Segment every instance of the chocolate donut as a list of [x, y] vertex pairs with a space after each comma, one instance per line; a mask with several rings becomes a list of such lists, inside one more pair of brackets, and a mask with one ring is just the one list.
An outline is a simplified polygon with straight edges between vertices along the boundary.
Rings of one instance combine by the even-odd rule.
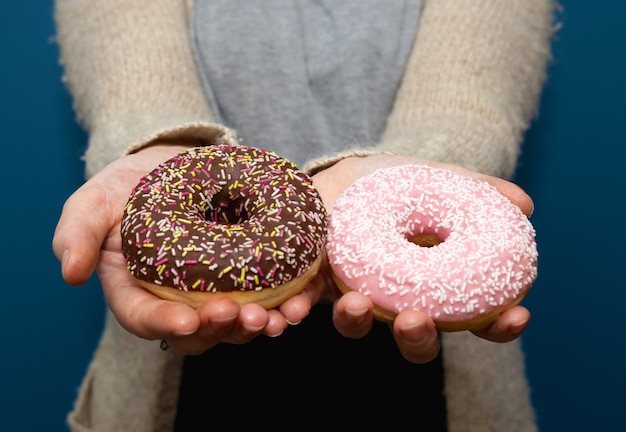
[[263, 149], [233, 145], [216, 145], [189, 149], [167, 160], [142, 178], [132, 192], [124, 208], [121, 226], [122, 246], [128, 269], [141, 285], [161, 298], [180, 301], [197, 308], [213, 295], [228, 295], [241, 304], [253, 302], [270, 309], [300, 291], [318, 270], [326, 234], [327, 213], [310, 177], [289, 161]]

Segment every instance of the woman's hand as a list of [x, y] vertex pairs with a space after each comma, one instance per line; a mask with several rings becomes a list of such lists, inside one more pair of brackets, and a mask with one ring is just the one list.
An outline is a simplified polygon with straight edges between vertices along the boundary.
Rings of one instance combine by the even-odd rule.
[[[321, 194], [327, 209], [331, 209], [332, 205], [344, 189], [351, 185], [355, 180], [380, 168], [412, 163], [419, 163], [446, 168], [464, 175], [486, 181], [495, 187], [521, 209], [528, 216], [532, 213], [533, 205], [531, 198], [520, 188], [514, 184], [502, 179], [472, 172], [459, 166], [428, 161], [406, 156], [394, 155], [373, 155], [375, 156], [347, 158], [319, 173], [314, 176], [314, 182]], [[369, 298], [357, 292], [342, 295], [331, 280], [329, 265], [325, 265], [311, 286], [313, 291], [308, 293], [309, 298], [314, 299], [324, 296], [334, 301], [334, 310], [333, 317], [335, 326], [340, 333], [349, 338], [361, 338], [369, 332], [373, 323], [373, 304]], [[398, 346], [403, 356], [408, 360], [415, 363], [423, 363], [434, 359], [440, 348], [440, 338], [433, 321], [424, 313], [417, 311], [404, 311], [397, 316], [393, 323], [392, 330]], [[485, 330], [474, 332], [479, 337], [496, 342], [507, 342], [515, 339], [522, 334], [530, 318], [529, 310], [521, 306], [515, 306], [504, 313]], [[297, 297], [289, 300], [280, 307], [284, 309], [292, 302], [298, 301]]]
[[[244, 343], [263, 333], [272, 336], [278, 335], [289, 325], [284, 316], [277, 310], [268, 311], [255, 304], [240, 306], [231, 299], [220, 297], [211, 300], [196, 310], [184, 304], [160, 299], [142, 288], [127, 270], [121, 248], [120, 224], [123, 210], [132, 189], [144, 174], [186, 147], [167, 144], [150, 146], [138, 153], [121, 158], [110, 164], [74, 192], [65, 203], [53, 237], [53, 251], [61, 263], [63, 277], [69, 285], [84, 284], [95, 270], [98, 275], [108, 306], [123, 327], [139, 337], [157, 340], [165, 338], [171, 348], [185, 354], [199, 354], [221, 342]], [[297, 311], [289, 313], [293, 320], [300, 321], [308, 312], [308, 308], [303, 315]]]
[[[151, 146], [136, 154], [124, 157], [110, 164], [83, 185], [66, 201], [53, 238], [53, 251], [61, 263], [63, 277], [69, 285], [84, 284], [95, 270], [99, 278], [107, 304], [121, 325], [131, 333], [146, 339], [166, 339], [171, 348], [183, 354], [199, 354], [222, 342], [243, 344], [262, 334], [277, 336], [290, 324], [296, 324], [307, 316], [311, 307], [324, 297], [334, 301], [334, 323], [340, 333], [349, 338], [360, 338], [368, 333], [373, 323], [373, 305], [368, 298], [358, 293], [341, 294], [333, 284], [327, 262], [306, 289], [269, 312], [254, 303], [242, 306], [225, 297], [215, 297], [196, 310], [181, 303], [162, 300], [142, 288], [126, 269], [121, 249], [120, 225], [123, 208], [132, 189], [144, 174], [186, 147], [166, 144]], [[313, 177], [328, 209], [340, 193], [357, 179], [381, 167], [409, 163], [425, 163], [445, 167], [490, 182], [528, 214], [532, 211], [532, 201], [520, 188], [507, 181], [470, 172], [456, 166], [439, 164], [403, 156], [379, 155], [365, 158], [347, 158]], [[439, 349], [439, 338], [433, 322], [424, 313], [409, 310], [398, 315], [392, 328], [403, 357], [415, 363], [426, 362], [435, 357]], [[529, 317], [528, 310], [519, 306], [506, 312], [486, 330], [477, 334], [486, 339], [502, 342], [514, 339], [521, 334]]]

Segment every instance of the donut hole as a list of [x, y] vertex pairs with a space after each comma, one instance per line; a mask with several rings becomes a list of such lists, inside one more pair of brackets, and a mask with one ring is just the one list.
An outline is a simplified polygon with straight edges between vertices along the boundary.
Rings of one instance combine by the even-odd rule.
[[436, 234], [432, 233], [419, 233], [417, 234], [412, 234], [407, 236], [407, 240], [412, 243], [422, 247], [432, 247], [437, 245], [445, 241], [445, 238], [442, 238]]
[[205, 213], [205, 220], [225, 225], [241, 224], [249, 219], [249, 215], [246, 209], [246, 201], [243, 199], [234, 199], [231, 197], [216, 194], [212, 199]]

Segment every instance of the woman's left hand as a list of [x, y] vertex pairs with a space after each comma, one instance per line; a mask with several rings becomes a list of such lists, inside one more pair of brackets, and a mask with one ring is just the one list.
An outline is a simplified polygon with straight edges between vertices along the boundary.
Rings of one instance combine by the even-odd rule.
[[[459, 166], [439, 163], [407, 156], [381, 154], [365, 157], [356, 157], [344, 159], [332, 166], [314, 175], [313, 180], [321, 195], [326, 206], [330, 210], [332, 205], [342, 192], [355, 181], [379, 168], [389, 167], [403, 164], [418, 163], [441, 167], [475, 178], [486, 181], [495, 187], [521, 209], [528, 216], [532, 213], [533, 203], [530, 197], [518, 186], [508, 181], [495, 177], [473, 172]], [[335, 327], [343, 335], [350, 338], [361, 338], [369, 332], [373, 324], [373, 304], [369, 298], [357, 292], [352, 292], [342, 295], [333, 282], [328, 264], [326, 262], [316, 277], [302, 293], [291, 298], [280, 306], [281, 313], [291, 321], [297, 321], [305, 317], [310, 307], [322, 298], [328, 298], [334, 302], [333, 318]], [[424, 363], [436, 358], [440, 348], [440, 336], [432, 319], [421, 311], [403, 311], [394, 320], [392, 330], [399, 350], [406, 359], [414, 363]], [[530, 318], [529, 310], [521, 306], [516, 306], [503, 313], [486, 329], [473, 332], [476, 336], [495, 342], [507, 342], [518, 338], [523, 332]]]

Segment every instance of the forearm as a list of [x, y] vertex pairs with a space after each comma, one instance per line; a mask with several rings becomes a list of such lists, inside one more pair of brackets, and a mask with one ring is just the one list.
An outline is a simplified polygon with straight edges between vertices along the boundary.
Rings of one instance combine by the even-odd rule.
[[89, 133], [89, 146], [85, 156], [87, 175], [92, 175], [113, 160], [157, 140], [181, 140], [191, 143], [215, 140], [220, 134], [227, 133], [225, 129], [211, 123], [211, 113], [207, 103], [195, 68], [188, 31], [188, 9], [185, 1], [159, 0], [110, 0], [99, 2], [88, 0], [57, 0], [55, 13], [62, 64], [65, 72], [64, 79], [74, 99], [74, 105], [78, 119]]
[[386, 131], [382, 139], [381, 149], [462, 165], [475, 171], [507, 178], [513, 173], [523, 135], [534, 115], [545, 76], [546, 64], [549, 58], [554, 4], [552, 0], [528, 0], [516, 2], [493, 0], [474, 2], [447, 0], [425, 0], [417, 37]]

